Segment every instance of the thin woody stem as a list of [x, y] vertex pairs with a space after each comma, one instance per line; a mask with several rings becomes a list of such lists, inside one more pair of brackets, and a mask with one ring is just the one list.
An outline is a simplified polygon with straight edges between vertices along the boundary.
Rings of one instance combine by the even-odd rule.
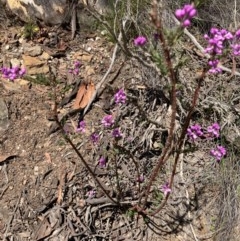
[[157, 5], [156, 1], [153, 1], [153, 10], [151, 14], [152, 21], [156, 28], [158, 33], [160, 43], [161, 43], [168, 72], [171, 83], [171, 106], [172, 110], [169, 131], [165, 146], [159, 159], [157, 165], [153, 171], [151, 175], [145, 192], [144, 193], [145, 198], [143, 204], [142, 203], [143, 208], [144, 208], [147, 202], [147, 201], [151, 187], [157, 176], [161, 167], [164, 163], [166, 161], [165, 158], [171, 147], [175, 125], [176, 113], [177, 108], [176, 93], [176, 88], [177, 78], [176, 73], [174, 70], [173, 65], [171, 59], [170, 51], [163, 32], [161, 20], [157, 15]]
[[[196, 106], [200, 91], [201, 85], [204, 80], [207, 70], [204, 70], [201, 76], [197, 81], [198, 81], [198, 84], [195, 90], [193, 98], [192, 105], [189, 111], [185, 121], [183, 127], [179, 140], [177, 144], [177, 152], [174, 161], [171, 177], [170, 176], [169, 188], [172, 188], [176, 171], [177, 165], [179, 158], [183, 145], [184, 141], [192, 116], [194, 110]], [[158, 208], [151, 213], [144, 213], [147, 215], [153, 216], [157, 214], [165, 205], [170, 195], [170, 193], [168, 193], [165, 199]]]
[[119, 202], [113, 199], [105, 189], [94, 173], [77, 148], [73, 143], [70, 138], [66, 135], [63, 127], [60, 121], [59, 120], [57, 112], [57, 104], [56, 83], [56, 77], [54, 76], [53, 75], [54, 93], [54, 98], [55, 102], [54, 107], [54, 118], [61, 131], [62, 134], [65, 139], [71, 146], [78, 156], [92, 177], [93, 178], [104, 193], [109, 199], [111, 202], [117, 205], [119, 205]]

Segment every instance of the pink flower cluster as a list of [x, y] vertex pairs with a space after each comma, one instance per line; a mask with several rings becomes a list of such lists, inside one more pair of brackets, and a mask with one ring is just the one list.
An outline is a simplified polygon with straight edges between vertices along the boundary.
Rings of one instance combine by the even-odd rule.
[[210, 67], [209, 73], [215, 74], [223, 72], [222, 71], [222, 69], [218, 67], [219, 61], [218, 59], [212, 59], [214, 60], [210, 60], [208, 63], [211, 68]]
[[106, 166], [106, 159], [107, 158], [101, 157], [98, 162], [98, 163], [101, 168], [105, 168]]
[[191, 25], [191, 21], [193, 17], [197, 15], [197, 11], [193, 4], [185, 4], [183, 8], [179, 9], [176, 10], [175, 13], [176, 18], [181, 21], [181, 25], [183, 28], [188, 27]]
[[123, 89], [121, 89], [114, 95], [114, 99], [116, 104], [123, 103], [123, 105], [126, 101], [126, 95]]
[[26, 69], [25, 68], [21, 68], [17, 66], [15, 67], [10, 68], [4, 67], [0, 68], [0, 70], [2, 73], [2, 77], [13, 81], [18, 78], [20, 78], [26, 73]]
[[107, 115], [104, 117], [103, 118], [101, 122], [102, 123], [104, 127], [110, 127], [114, 124], [114, 120], [112, 115]]
[[229, 45], [231, 48], [231, 54], [234, 56], [240, 56], [240, 29], [235, 32], [235, 34], [233, 34], [227, 30], [225, 29], [220, 29], [213, 27], [210, 31], [209, 35], [205, 33], [204, 37], [208, 42], [207, 48], [205, 49], [205, 53], [210, 54], [212, 57], [212, 61], [211, 59], [208, 63], [210, 67], [211, 67], [209, 71], [211, 73], [216, 74], [221, 72], [221, 70], [218, 66], [219, 60], [215, 57], [223, 54], [225, 48], [226, 49]]
[[142, 36], [139, 36], [135, 38], [134, 41], [134, 45], [137, 46], [144, 46], [145, 45], [147, 41], [146, 37]]
[[224, 45], [225, 41], [234, 39], [233, 38], [233, 35], [225, 29], [211, 28], [210, 33], [210, 35], [205, 34], [204, 37], [208, 42], [208, 45], [206, 49], [205, 48], [205, 53], [207, 53], [213, 55], [220, 55], [223, 53]]
[[166, 182], [160, 189], [164, 194], [166, 196], [172, 192], [171, 188], [170, 187], [168, 182]]
[[77, 126], [76, 132], [85, 132], [86, 130], [86, 125], [85, 121], [80, 121], [78, 127]]
[[79, 61], [75, 61], [74, 64], [74, 68], [69, 70], [68, 72], [76, 76], [77, 75], [78, 75], [80, 71], [81, 63]]
[[196, 124], [191, 126], [187, 129], [187, 135], [189, 138], [189, 139], [193, 141], [197, 139], [197, 138], [202, 136], [203, 135], [202, 128], [200, 125]]
[[220, 135], [220, 127], [218, 123], [214, 123], [210, 126], [208, 126], [206, 131], [204, 132], [202, 127], [198, 124], [193, 125], [188, 128], [187, 130], [187, 134], [188, 138], [192, 141], [195, 141], [198, 137], [207, 138], [218, 138]]
[[217, 162], [220, 162], [222, 158], [226, 155], [227, 152], [225, 147], [221, 146], [217, 146], [216, 148], [211, 150], [210, 153], [210, 155], [214, 157], [215, 159], [216, 157]]
[[218, 123], [213, 123], [212, 125], [207, 128], [207, 131], [210, 137], [217, 138], [220, 136], [220, 127]]
[[[217, 123], [213, 123], [212, 125], [208, 126], [206, 130], [204, 131], [202, 127], [198, 124], [193, 125], [188, 128], [187, 131], [187, 135], [190, 140], [193, 141], [200, 137], [203, 139], [209, 138], [207, 139], [219, 138], [220, 134], [220, 125]], [[221, 162], [220, 161], [226, 154], [226, 148], [222, 146], [217, 146], [216, 148], [211, 150], [210, 153], [210, 155], [216, 158], [217, 162]]]

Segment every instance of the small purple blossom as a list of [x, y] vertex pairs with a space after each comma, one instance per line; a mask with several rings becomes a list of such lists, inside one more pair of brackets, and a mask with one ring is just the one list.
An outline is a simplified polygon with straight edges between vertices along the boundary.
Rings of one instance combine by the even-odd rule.
[[235, 38], [240, 38], [240, 29], [236, 31], [235, 34]]
[[144, 46], [145, 45], [147, 41], [146, 37], [142, 36], [139, 36], [135, 38], [134, 41], [134, 45], [137, 46]]
[[142, 174], [138, 177], [137, 182], [142, 183], [143, 183], [145, 179], [143, 174]]
[[21, 77], [26, 74], [26, 68], [21, 68], [18, 73], [20, 77]]
[[68, 70], [68, 72], [76, 76], [78, 75], [80, 71], [81, 64], [78, 60], [74, 62], [74, 64], [73, 68]]
[[79, 74], [79, 70], [80, 69], [76, 68], [72, 70], [74, 71], [72, 72], [74, 75], [78, 75]]
[[98, 163], [101, 168], [105, 168], [106, 166], [106, 159], [103, 157], [100, 158]]
[[231, 45], [232, 49], [233, 52], [231, 53], [235, 56], [240, 56], [240, 44], [236, 44], [238, 43], [234, 44]]
[[161, 188], [161, 190], [164, 194], [166, 196], [172, 192], [171, 188], [169, 187], [169, 183], [168, 182], [164, 184]]
[[126, 95], [123, 89], [121, 89], [114, 95], [114, 99], [116, 104], [123, 103], [123, 105], [126, 101]]
[[197, 138], [202, 136], [203, 135], [202, 128], [200, 125], [196, 124], [191, 126], [187, 129], [187, 135], [189, 138], [189, 139], [193, 141], [197, 139]]
[[77, 126], [76, 132], [85, 132], [86, 131], [85, 127], [86, 129], [86, 125], [85, 121], [80, 121], [79, 124], [78, 128]]
[[222, 158], [226, 155], [227, 152], [225, 147], [221, 146], [217, 146], [217, 147], [216, 149], [212, 149], [210, 152], [210, 155], [214, 157], [215, 159], [216, 157], [217, 162], [220, 162]]
[[99, 134], [95, 133], [93, 133], [92, 135], [91, 133], [90, 140], [91, 140], [93, 144], [97, 144], [97, 142], [98, 142], [100, 138]]
[[91, 199], [95, 197], [96, 195], [96, 191], [95, 190], [91, 190], [87, 192], [86, 195], [87, 197]]
[[2, 77], [10, 80], [14, 81], [16, 78], [21, 77], [26, 73], [26, 69], [25, 68], [21, 68], [17, 66], [10, 68], [4, 67], [0, 68], [1, 74], [2, 72]]
[[220, 134], [219, 135], [220, 127], [218, 123], [215, 123], [213, 124], [207, 128], [207, 130], [208, 134], [212, 137], [214, 137], [218, 138]]
[[114, 122], [113, 117], [112, 115], [108, 115], [104, 117], [103, 118], [101, 122], [104, 126], [105, 127], [111, 127], [112, 126]]
[[210, 71], [209, 69], [209, 73], [213, 74], [217, 74], [222, 72], [222, 69], [218, 67], [219, 62], [220, 61], [216, 59], [214, 60], [210, 60], [208, 63], [210, 67], [211, 65]]
[[224, 45], [225, 42], [233, 39], [233, 35], [228, 31], [226, 29], [222, 29], [214, 28], [215, 27], [211, 28], [210, 33], [209, 35], [205, 34], [204, 37], [208, 42], [208, 45], [206, 49], [205, 48], [205, 53], [211, 54], [214, 55], [220, 55], [223, 53]]
[[193, 4], [185, 4], [183, 8], [179, 9], [178, 8], [175, 12], [175, 15], [178, 20], [180, 20], [181, 24], [181, 25], [183, 28], [188, 27], [191, 25], [191, 21], [193, 17], [197, 15], [197, 11]]
[[74, 66], [75, 68], [79, 68], [81, 65], [80, 61], [75, 61]]
[[122, 133], [120, 132], [120, 128], [115, 128], [112, 132], [112, 136], [115, 138], [121, 138], [122, 137]]

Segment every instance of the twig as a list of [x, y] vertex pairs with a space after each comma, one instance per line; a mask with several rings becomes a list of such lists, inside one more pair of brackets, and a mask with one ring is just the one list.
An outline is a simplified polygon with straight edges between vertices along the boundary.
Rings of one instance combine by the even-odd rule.
[[96, 97], [98, 96], [99, 92], [100, 89], [103, 84], [111, 71], [116, 58], [116, 54], [118, 49], [118, 45], [116, 44], [113, 52], [110, 65], [107, 71], [100, 82], [96, 85], [96, 90], [93, 95], [89, 102], [88, 101], [88, 105], [85, 108], [83, 112], [83, 117], [86, 114]]
[[16, 212], [18, 208], [18, 206], [22, 196], [22, 192], [21, 192], [17, 201], [13, 212], [9, 220], [5, 231], [3, 237], [3, 241], [7, 241], [8, 231], [12, 222]]
[[[103, 84], [111, 71], [116, 58], [116, 56], [119, 46], [120, 42], [122, 38], [122, 33], [119, 33], [119, 35], [117, 39], [117, 44], [115, 45], [113, 53], [111, 58], [111, 62], [109, 67], [107, 71], [100, 82], [97, 84], [96, 89], [96, 90], [93, 95], [87, 106], [85, 108], [83, 112], [83, 116], [85, 115], [95, 99], [99, 94], [100, 89]], [[123, 21], [123, 28], [125, 27], [126, 21]]]
[[56, 83], [56, 77], [55, 75], [51, 76], [53, 77], [54, 91], [54, 98], [55, 102], [54, 109], [54, 118], [61, 131], [64, 138], [71, 146], [80, 159], [92, 177], [96, 182], [98, 185], [102, 190], [107, 197], [113, 202], [117, 204], [120, 204], [114, 200], [109, 194], [100, 181], [99, 181], [94, 172], [83, 157], [82, 155], [77, 148], [76, 145], [74, 145], [71, 139], [67, 136], [61, 123], [58, 117], [57, 108], [57, 102]]

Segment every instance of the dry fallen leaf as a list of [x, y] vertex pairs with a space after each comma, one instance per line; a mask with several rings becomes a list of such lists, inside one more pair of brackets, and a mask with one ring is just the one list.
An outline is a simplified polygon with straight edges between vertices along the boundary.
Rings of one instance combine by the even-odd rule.
[[16, 157], [16, 155], [0, 155], [0, 163], [4, 162], [5, 161], [6, 161], [11, 158]]
[[52, 163], [51, 157], [49, 153], [48, 154], [46, 151], [45, 156], [46, 159], [45, 159], [48, 163]]
[[95, 91], [95, 87], [93, 83], [91, 82], [88, 84], [84, 84], [86, 83], [81, 84], [80, 88], [79, 89], [76, 97], [75, 102], [73, 106], [73, 109], [81, 109], [85, 108], [91, 99]]

